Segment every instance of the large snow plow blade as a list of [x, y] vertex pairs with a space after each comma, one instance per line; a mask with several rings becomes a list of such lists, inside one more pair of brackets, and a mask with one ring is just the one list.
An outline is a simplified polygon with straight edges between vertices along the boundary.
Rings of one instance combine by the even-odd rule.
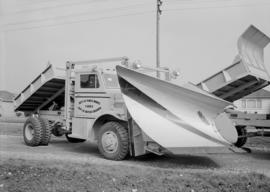
[[226, 106], [232, 104], [214, 96], [205, 94], [181, 87], [162, 80], [157, 79], [141, 73], [119, 66], [116, 67], [119, 81], [125, 103], [130, 114], [134, 120], [142, 130], [148, 136], [163, 147], [173, 152], [175, 148], [206, 147], [220, 147], [233, 144], [237, 139], [237, 134], [235, 129], [226, 116], [221, 114]]

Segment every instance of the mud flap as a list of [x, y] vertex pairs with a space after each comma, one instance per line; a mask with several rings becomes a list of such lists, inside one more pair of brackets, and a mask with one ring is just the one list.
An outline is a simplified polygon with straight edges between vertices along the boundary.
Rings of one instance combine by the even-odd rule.
[[[225, 107], [231, 104], [214, 96], [211, 96], [172, 84], [146, 75], [117, 65], [117, 73], [119, 78], [119, 82], [125, 103], [130, 114], [143, 131], [153, 140], [163, 147], [171, 151], [176, 148], [203, 147], [215, 147], [228, 146], [237, 140], [237, 133], [235, 128], [228, 123], [223, 126], [216, 128], [221, 124], [215, 122], [216, 119], [221, 112], [223, 112]], [[226, 134], [222, 135], [220, 129], [226, 129]]]

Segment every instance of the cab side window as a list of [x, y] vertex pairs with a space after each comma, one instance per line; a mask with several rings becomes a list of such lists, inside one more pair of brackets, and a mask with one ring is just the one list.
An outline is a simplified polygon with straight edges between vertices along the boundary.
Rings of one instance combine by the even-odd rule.
[[100, 86], [98, 79], [98, 76], [95, 74], [83, 74], [81, 75], [80, 76], [80, 87], [83, 88], [99, 88]]

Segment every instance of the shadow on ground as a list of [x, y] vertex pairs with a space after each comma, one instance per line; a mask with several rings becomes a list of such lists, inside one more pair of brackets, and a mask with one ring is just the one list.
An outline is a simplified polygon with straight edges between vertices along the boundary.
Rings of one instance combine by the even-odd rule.
[[247, 154], [256, 159], [265, 160], [269, 160], [270, 162], [270, 152], [261, 151], [257, 150], [251, 150], [253, 151], [249, 154]]
[[[208, 157], [201, 155], [202, 156], [196, 155], [166, 155], [160, 156], [153, 154], [148, 154], [138, 157], [130, 157], [125, 160], [125, 162], [133, 164], [138, 164], [146, 166], [164, 168], [192, 168], [197, 169], [214, 168], [218, 168], [220, 167], [215, 161]], [[88, 154], [93, 157], [103, 158], [101, 154], [100, 154], [96, 145], [92, 143], [87, 142], [79, 143], [69, 143], [65, 138], [61, 137], [62, 138], [52, 138], [50, 145], [61, 150], [74, 153], [83, 155]]]
[[91, 156], [100, 157], [101, 157], [97, 147], [95, 144], [89, 142], [75, 143], [71, 143], [67, 141], [64, 137], [60, 137], [62, 138], [52, 138], [50, 145], [51, 145], [56, 148], [61, 149], [61, 151], [65, 151], [74, 153], [79, 154], [91, 154]]
[[214, 161], [211, 158], [203, 156], [189, 155], [182, 155], [158, 156], [153, 154], [149, 154], [141, 157], [131, 158], [130, 160], [136, 163], [142, 164], [154, 167], [167, 168], [182, 168], [180, 167], [187, 168], [201, 169], [210, 168], [219, 168], [220, 166]]

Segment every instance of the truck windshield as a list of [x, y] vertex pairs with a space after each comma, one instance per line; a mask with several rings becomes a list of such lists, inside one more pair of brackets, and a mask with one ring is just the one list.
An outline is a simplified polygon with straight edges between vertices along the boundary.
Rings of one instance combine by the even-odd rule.
[[105, 85], [107, 88], [119, 88], [119, 85], [117, 75], [113, 74], [107, 74], [109, 73], [105, 74], [107, 73], [103, 74], [103, 77]]

